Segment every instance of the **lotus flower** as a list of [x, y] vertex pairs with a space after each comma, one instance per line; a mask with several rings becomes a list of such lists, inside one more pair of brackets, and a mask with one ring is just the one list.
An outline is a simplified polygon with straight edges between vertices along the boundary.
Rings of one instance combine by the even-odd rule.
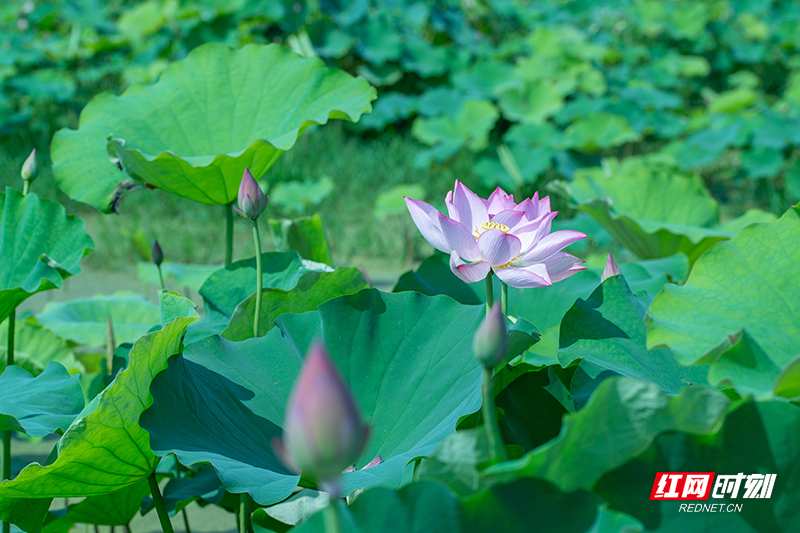
[[481, 281], [492, 271], [506, 284], [518, 288], [549, 286], [584, 269], [583, 261], [561, 250], [565, 247], [587, 236], [581, 232], [566, 230], [551, 233], [551, 223], [557, 212], [551, 211], [549, 197], [538, 199], [538, 193], [518, 204], [499, 187], [486, 199], [482, 199], [457, 180], [453, 191], [448, 192], [445, 201], [449, 216], [444, 215], [429, 204], [422, 201], [404, 198], [413, 220], [425, 239], [435, 248], [450, 255], [450, 267], [454, 274], [464, 281], [470, 283]]
[[268, 197], [265, 197], [258, 184], [246, 167], [238, 192], [238, 207], [234, 206], [234, 209], [242, 216], [250, 218], [254, 220], [264, 211], [267, 205]]
[[506, 326], [506, 317], [502, 314], [500, 303], [496, 302], [493, 306], [478, 328], [473, 338], [473, 352], [476, 358], [482, 362], [486, 367], [491, 369], [497, 366], [505, 357], [508, 350], [508, 334]]
[[282, 444], [283, 450], [276, 450], [288, 466], [300, 472], [307, 477], [317, 479], [334, 487], [345, 469], [356, 461], [364, 450], [369, 432], [369, 427], [363, 424], [351, 392], [340, 376], [323, 345], [318, 343], [311, 347], [305, 359], [303, 367], [290, 396], [285, 419], [285, 427]]

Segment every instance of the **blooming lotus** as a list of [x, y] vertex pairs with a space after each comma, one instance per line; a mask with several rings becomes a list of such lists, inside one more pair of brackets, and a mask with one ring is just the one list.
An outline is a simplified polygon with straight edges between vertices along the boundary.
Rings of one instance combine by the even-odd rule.
[[513, 287], [524, 288], [548, 286], [584, 269], [583, 261], [561, 250], [565, 247], [587, 236], [583, 233], [569, 230], [551, 232], [551, 223], [557, 212], [551, 211], [549, 197], [538, 199], [538, 193], [518, 204], [499, 187], [486, 199], [481, 198], [456, 179], [454, 190], [447, 193], [445, 201], [449, 217], [443, 214], [430, 205], [422, 201], [404, 198], [413, 220], [425, 239], [435, 248], [450, 255], [450, 267], [454, 274], [467, 283], [479, 282], [492, 272], [503, 282]]

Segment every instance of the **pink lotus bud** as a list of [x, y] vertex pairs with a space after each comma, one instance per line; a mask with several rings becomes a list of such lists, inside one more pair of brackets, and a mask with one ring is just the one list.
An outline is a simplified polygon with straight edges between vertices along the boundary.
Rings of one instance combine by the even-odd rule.
[[158, 266], [162, 264], [164, 259], [164, 255], [162, 250], [157, 240], [155, 240], [152, 248], [151, 255], [151, 262]]
[[234, 206], [234, 209], [241, 215], [255, 220], [266, 208], [268, 199], [261, 190], [257, 182], [246, 167], [238, 192], [238, 207]]
[[30, 182], [34, 181], [38, 174], [38, 164], [36, 156], [36, 150], [34, 148], [23, 164], [21, 171], [21, 176], [24, 181]]
[[508, 347], [508, 335], [505, 321], [506, 319], [501, 310], [499, 303], [495, 303], [488, 314], [477, 329], [473, 339], [473, 350], [475, 357], [479, 359], [487, 368], [493, 368], [504, 360]]
[[306, 477], [337, 485], [340, 474], [349, 466], [356, 461], [363, 451], [368, 439], [369, 427], [363, 424], [351, 392], [332, 362], [323, 344], [317, 343], [310, 348], [289, 399], [284, 426], [283, 443], [288, 466], [299, 471]]
[[621, 274], [621, 273], [617, 265], [614, 261], [610, 253], [609, 253], [605, 267], [601, 277], [601, 282], [607, 279]]

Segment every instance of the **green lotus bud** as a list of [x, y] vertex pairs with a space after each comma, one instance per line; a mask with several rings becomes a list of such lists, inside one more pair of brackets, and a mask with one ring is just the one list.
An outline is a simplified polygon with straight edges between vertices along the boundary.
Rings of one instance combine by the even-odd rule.
[[283, 441], [285, 460], [291, 468], [298, 470], [305, 476], [335, 486], [342, 472], [359, 458], [367, 442], [369, 427], [363, 424], [351, 392], [332, 362], [324, 345], [318, 343], [310, 348], [299, 376], [290, 396], [287, 408]]
[[36, 150], [34, 148], [23, 164], [21, 171], [21, 176], [25, 182], [33, 182], [36, 178], [38, 174], [38, 163], [36, 157]]
[[501, 310], [499, 303], [495, 303], [489, 313], [481, 323], [476, 332], [473, 339], [473, 350], [475, 357], [479, 359], [487, 368], [493, 368], [503, 361], [506, 355], [508, 348], [508, 335], [505, 323], [506, 319]]
[[151, 256], [151, 262], [158, 266], [162, 264], [164, 259], [164, 255], [162, 249], [156, 239], [152, 248], [150, 258]]

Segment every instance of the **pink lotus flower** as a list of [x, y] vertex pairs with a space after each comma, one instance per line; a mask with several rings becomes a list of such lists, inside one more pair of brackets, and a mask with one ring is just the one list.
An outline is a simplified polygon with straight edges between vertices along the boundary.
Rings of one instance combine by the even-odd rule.
[[492, 271], [505, 283], [513, 287], [524, 288], [548, 286], [584, 269], [583, 261], [561, 250], [565, 247], [587, 236], [581, 232], [566, 230], [551, 233], [551, 223], [557, 212], [551, 211], [549, 197], [538, 200], [538, 193], [518, 204], [499, 187], [485, 201], [456, 180], [454, 190], [447, 193], [445, 200], [449, 216], [444, 215], [432, 206], [422, 201], [404, 198], [413, 220], [425, 239], [435, 248], [449, 254], [451, 269], [456, 276], [468, 283], [480, 282]]

